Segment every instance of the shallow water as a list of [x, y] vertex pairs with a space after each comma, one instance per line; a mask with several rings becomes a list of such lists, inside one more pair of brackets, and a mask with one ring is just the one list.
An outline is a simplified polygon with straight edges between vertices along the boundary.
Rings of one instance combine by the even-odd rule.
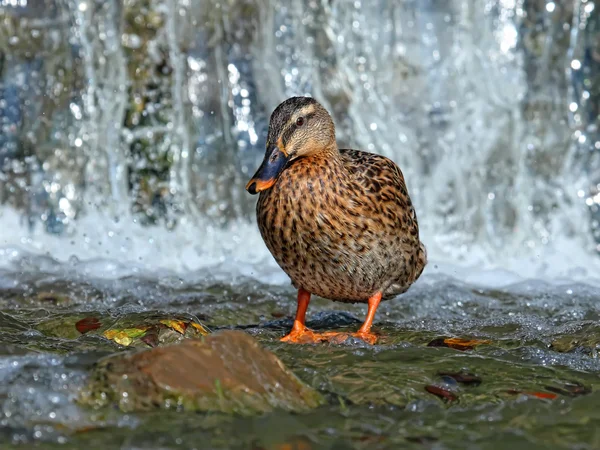
[[[245, 277], [226, 284], [211, 278], [190, 280], [175, 278], [130, 277], [113, 280], [62, 276], [42, 272], [28, 273], [0, 272], [2, 307], [0, 318], [0, 364], [1, 440], [18, 445], [69, 448], [306, 448], [504, 448], [508, 446], [590, 448], [600, 445], [599, 379], [600, 363], [596, 354], [600, 339], [600, 294], [596, 288], [583, 284], [555, 285], [539, 282], [526, 282], [494, 289], [471, 286], [446, 276], [427, 274], [403, 296], [381, 305], [375, 329], [381, 339], [373, 348], [359, 341], [338, 345], [286, 345], [277, 340], [290, 326], [295, 307], [295, 292], [291, 286], [267, 285]], [[328, 404], [307, 414], [274, 413], [250, 419], [213, 413], [166, 412], [123, 414], [111, 409], [92, 410], [79, 406], [74, 400], [93, 363], [102, 356], [123, 348], [103, 338], [74, 333], [72, 318], [93, 314], [103, 322], [134, 313], [150, 316], [159, 312], [197, 317], [213, 330], [238, 327], [258, 338], [261, 343], [280, 357], [300, 378], [327, 396]], [[309, 326], [318, 329], [356, 329], [363, 317], [365, 305], [347, 305], [314, 298], [309, 311]], [[427, 346], [436, 339], [453, 337], [490, 341], [469, 350]], [[425, 390], [426, 385], [439, 386], [455, 397], [449, 402]], [[442, 373], [474, 374], [475, 382], [466, 385]]]

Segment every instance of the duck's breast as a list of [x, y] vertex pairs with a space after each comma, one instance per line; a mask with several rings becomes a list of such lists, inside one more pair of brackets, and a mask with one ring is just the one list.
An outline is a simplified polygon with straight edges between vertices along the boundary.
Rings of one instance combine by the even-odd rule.
[[[375, 178], [369, 184], [355, 174], [350, 178], [326, 165], [295, 164], [283, 172], [273, 187], [260, 195], [257, 210], [259, 228], [267, 246], [277, 262], [290, 277], [294, 285], [326, 298], [343, 301], [365, 301], [377, 291], [398, 291], [398, 285], [410, 285], [410, 264], [416, 257], [410, 226], [406, 228], [405, 211], [401, 211], [405, 204], [394, 200], [394, 195]], [[358, 167], [366, 172], [370, 167]]]

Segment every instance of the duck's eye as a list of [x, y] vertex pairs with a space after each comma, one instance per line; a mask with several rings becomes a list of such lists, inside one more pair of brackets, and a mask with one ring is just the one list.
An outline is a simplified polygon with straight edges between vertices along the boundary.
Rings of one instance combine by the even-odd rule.
[[304, 117], [298, 117], [296, 120], [296, 126], [301, 127], [303, 124], [304, 126], [305, 121]]

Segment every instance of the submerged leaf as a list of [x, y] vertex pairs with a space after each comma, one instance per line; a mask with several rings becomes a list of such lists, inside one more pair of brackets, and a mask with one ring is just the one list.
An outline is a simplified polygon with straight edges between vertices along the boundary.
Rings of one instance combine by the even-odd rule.
[[466, 350], [470, 350], [479, 345], [485, 344], [489, 344], [492, 342], [488, 340], [476, 340], [478, 339], [469, 340], [458, 338], [439, 338], [430, 342], [427, 346], [434, 347], [447, 347], [462, 351]]
[[173, 329], [181, 334], [184, 334], [187, 327], [187, 324], [183, 321], [167, 319], [160, 320], [160, 324], [161, 323], [172, 329]]
[[209, 331], [204, 327], [200, 324], [195, 322], [190, 322], [190, 325], [200, 333], [200, 334], [204, 335], [208, 335], [209, 333]]
[[120, 330], [116, 329], [107, 330], [103, 334], [106, 338], [112, 340], [117, 343], [124, 346], [129, 346], [133, 341], [133, 339], [144, 335], [149, 327], [142, 327], [140, 328], [129, 328]]
[[449, 391], [438, 386], [430, 385], [425, 386], [425, 390], [430, 393], [437, 396], [445, 401], [450, 402], [457, 400], [459, 398], [455, 394]]
[[153, 348], [158, 346], [159, 342], [159, 330], [156, 328], [150, 328], [145, 335], [141, 337], [141, 341], [145, 343], [149, 346]]
[[101, 323], [98, 318], [94, 317], [87, 317], [80, 320], [75, 324], [76, 329], [82, 334], [84, 334], [90, 331], [97, 329], [101, 327]]
[[547, 399], [552, 400], [557, 399], [558, 395], [554, 393], [540, 392], [526, 392], [512, 389], [508, 391], [507, 392], [507, 393], [515, 395], [525, 395], [541, 399]]
[[552, 400], [557, 398], [559, 396], [558, 395], [554, 393], [540, 392], [524, 392], [525, 395], [527, 395], [542, 399], [548, 399]]
[[127, 334], [123, 332], [120, 332], [113, 336], [112, 340], [113, 340], [117, 343], [124, 346], [128, 346], [133, 342], [132, 338], [127, 335]]

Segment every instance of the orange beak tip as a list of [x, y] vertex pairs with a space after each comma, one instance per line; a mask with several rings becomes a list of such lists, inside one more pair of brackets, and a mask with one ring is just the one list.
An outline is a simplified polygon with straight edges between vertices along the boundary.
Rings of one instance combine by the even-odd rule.
[[275, 178], [273, 178], [266, 180], [257, 179], [253, 178], [246, 184], [246, 189], [250, 194], [254, 195], [264, 190], [271, 188], [275, 183]]

